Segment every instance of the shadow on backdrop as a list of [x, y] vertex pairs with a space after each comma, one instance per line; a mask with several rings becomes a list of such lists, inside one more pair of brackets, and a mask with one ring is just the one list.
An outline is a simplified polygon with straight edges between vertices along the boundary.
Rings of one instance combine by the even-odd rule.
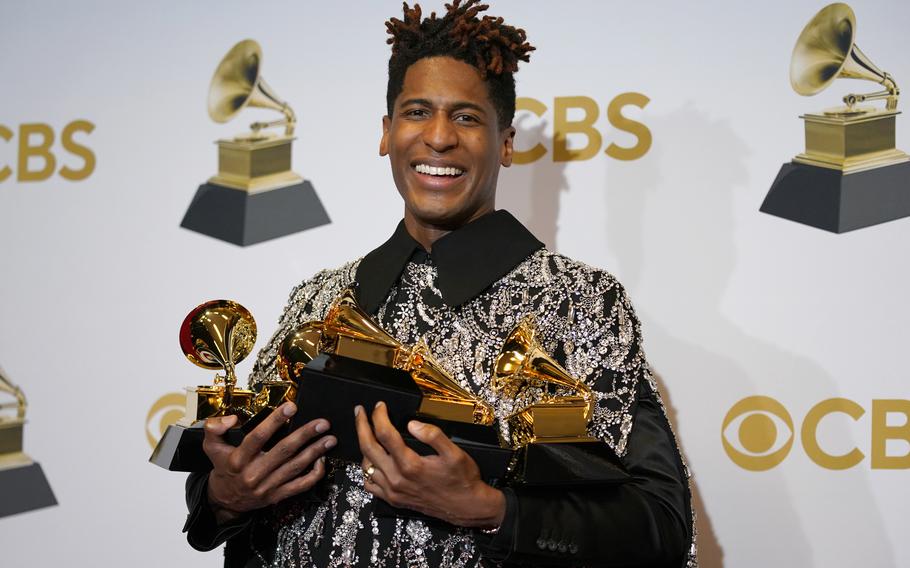
[[[778, 396], [823, 393], [818, 400], [837, 395], [837, 384], [815, 361], [745, 332], [725, 315], [721, 305], [736, 265], [734, 192], [748, 189], [747, 145], [726, 120], [716, 120], [689, 104], [668, 114], [648, 116], [655, 143], [649, 153], [636, 163], [610, 162], [606, 173], [607, 245], [617, 260], [616, 269], [629, 289], [648, 292], [648, 304], [638, 311], [647, 323], [644, 332], [646, 350], [653, 351], [652, 366], [666, 371], [664, 378], [657, 374], [670, 419], [682, 439], [698, 440], [700, 453], [722, 461], [689, 462], [693, 472], [693, 497], [698, 519], [700, 565], [704, 568], [720, 568], [726, 564], [715, 521], [727, 544], [736, 542], [737, 557], [754, 559], [756, 565], [813, 566], [813, 555], [802, 520], [797, 489], [787, 486], [800, 476], [796, 470], [789, 479], [781, 472], [788, 462], [761, 473], [740, 472], [755, 478], [754, 486], [744, 486], [723, 473], [725, 468], [736, 468], [724, 454], [720, 440], [721, 426], [717, 408], [692, 408], [706, 392], [709, 401], [735, 401], [757, 393]], [[833, 543], [845, 566], [894, 566], [893, 553], [869, 488], [868, 472], [861, 465], [824, 480], [829, 471], [817, 467], [819, 482], [845, 484], [862, 491], [838, 492], [837, 504], [824, 503], [831, 515], [864, 520], [853, 542]], [[671, 390], [683, 404], [684, 428], [678, 428]], [[752, 282], [757, 303], [774, 301], [761, 295], [762, 282]], [[836, 435], [850, 441], [855, 435], [843, 424]], [[706, 487], [714, 502], [706, 502], [698, 486]], [[790, 459], [802, 448], [795, 442]], [[769, 281], [781, 275], [769, 274]]]
[[[539, 239], [546, 245], [549, 250], [556, 251], [556, 240], [560, 207], [560, 194], [569, 189], [565, 176], [566, 163], [554, 163], [548, 155], [529, 165], [516, 165], [500, 170], [500, 176], [497, 188], [496, 208], [509, 210], [517, 218]], [[516, 148], [529, 149], [540, 143], [545, 145], [547, 122], [541, 121], [532, 126], [527, 126], [529, 116], [521, 114], [515, 122], [516, 132], [515, 142]]]

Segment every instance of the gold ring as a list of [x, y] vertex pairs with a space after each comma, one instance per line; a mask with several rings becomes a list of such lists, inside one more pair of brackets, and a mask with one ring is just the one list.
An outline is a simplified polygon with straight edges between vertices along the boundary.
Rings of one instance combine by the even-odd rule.
[[363, 470], [363, 476], [364, 484], [370, 483], [375, 472], [376, 471], [374, 465], [371, 465]]

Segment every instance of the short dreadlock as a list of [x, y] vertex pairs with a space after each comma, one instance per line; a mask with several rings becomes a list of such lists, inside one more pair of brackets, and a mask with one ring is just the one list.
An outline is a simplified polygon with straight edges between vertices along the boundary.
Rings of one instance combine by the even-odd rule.
[[515, 111], [515, 83], [513, 74], [518, 71], [518, 61], [528, 61], [530, 52], [536, 49], [526, 42], [526, 31], [502, 23], [504, 19], [489, 16], [477, 17], [478, 13], [487, 10], [488, 4], [478, 4], [479, 0], [453, 0], [452, 4], [446, 4], [446, 14], [438, 19], [435, 12], [423, 20], [421, 8], [417, 3], [411, 9], [405, 1], [403, 5], [403, 20], [392, 18], [386, 22], [392, 53], [389, 63], [387, 94], [388, 114], [392, 116], [395, 98], [401, 93], [407, 69], [421, 59], [438, 56], [448, 56], [476, 67], [487, 84], [490, 99], [497, 113], [500, 128], [510, 127]]

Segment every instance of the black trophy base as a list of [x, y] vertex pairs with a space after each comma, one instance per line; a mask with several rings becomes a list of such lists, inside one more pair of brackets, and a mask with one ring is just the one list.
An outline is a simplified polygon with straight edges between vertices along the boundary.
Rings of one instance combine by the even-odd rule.
[[300, 373], [297, 400], [298, 411], [292, 420], [292, 430], [318, 418], [328, 419], [330, 426], [330, 432], [337, 438], [338, 444], [326, 454], [330, 457], [356, 463], [362, 460], [353, 412], [355, 405], [361, 405], [369, 413], [379, 401], [385, 402], [391, 423], [400, 431], [406, 431], [407, 421], [415, 415], [422, 397], [419, 389], [407, 372], [392, 368], [335, 355], [321, 354], [310, 362]]
[[57, 505], [57, 501], [40, 465], [34, 462], [27, 465], [0, 470], [0, 517], [8, 516], [41, 508]]
[[782, 166], [760, 209], [766, 213], [836, 233], [842, 233], [910, 216], [910, 162], [898, 164], [847, 174], [837, 170], [797, 163], [787, 163]]
[[205, 183], [199, 187], [181, 223], [182, 227], [237, 245], [246, 246], [317, 227], [331, 222], [312, 185], [308, 180], [295, 185], [253, 193], [226, 187], [211, 183]]
[[598, 441], [592, 442], [538, 443], [529, 444], [519, 450], [511, 480], [513, 484], [530, 487], [539, 486], [551, 487], [556, 486], [597, 486], [619, 484], [631, 481], [631, 477], [615, 453], [607, 444]]
[[[193, 472], [209, 471], [213, 467], [203, 449], [204, 434], [203, 421], [188, 427], [176, 424], [169, 425], [150, 457], [148, 462], [170, 471]], [[244, 437], [263, 420], [268, 416], [272, 409], [262, 411], [246, 422], [242, 426], [229, 429], [223, 436], [226, 442], [234, 446], [240, 445]], [[288, 432], [286, 428], [276, 433], [272, 440], [267, 443], [265, 449], [270, 448]]]
[[326, 454], [331, 457], [359, 464], [362, 460], [352, 409], [359, 403], [370, 413], [377, 402], [382, 401], [386, 404], [390, 422], [402, 433], [405, 443], [420, 455], [431, 455], [436, 451], [407, 434], [407, 424], [412, 418], [439, 426], [451, 439], [477, 462], [483, 478], [490, 481], [505, 477], [513, 451], [500, 446], [497, 430], [493, 427], [426, 418], [416, 414], [423, 396], [408, 372], [336, 355], [322, 354], [307, 365], [300, 373], [297, 403], [299, 409], [292, 422], [292, 427], [298, 427], [316, 418], [328, 419], [331, 425], [330, 431], [338, 440], [338, 445]]

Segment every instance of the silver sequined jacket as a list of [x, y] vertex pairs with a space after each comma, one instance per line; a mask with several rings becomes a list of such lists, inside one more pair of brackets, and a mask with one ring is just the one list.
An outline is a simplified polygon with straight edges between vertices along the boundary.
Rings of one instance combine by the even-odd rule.
[[[228, 550], [243, 548], [247, 566], [391, 566], [456, 568], [493, 565], [696, 566], [693, 525], [686, 471], [642, 351], [639, 322], [621, 285], [609, 274], [544, 249], [512, 216], [501, 210], [444, 237], [428, 255], [400, 227], [391, 240], [365, 258], [318, 274], [294, 288], [275, 334], [257, 358], [250, 385], [278, 377], [274, 361], [282, 338], [304, 322], [322, 318], [340, 291], [356, 282], [368, 309], [385, 329], [406, 345], [425, 340], [435, 356], [462, 385], [490, 403], [499, 419], [512, 413], [515, 401], [498, 397], [490, 388], [491, 367], [508, 333], [527, 313], [535, 315], [543, 348], [593, 389], [597, 401], [588, 434], [601, 439], [623, 459], [636, 482], [619, 488], [550, 491], [507, 489], [507, 517], [496, 536], [417, 519], [374, 516], [372, 495], [364, 490], [360, 464], [331, 463], [319, 497], [291, 500], [222, 531], [200, 528], [188, 523], [191, 544], [205, 550], [230, 537]], [[476, 251], [476, 243], [510, 242], [512, 249]], [[187, 497], [192, 511], [206, 505]]]

